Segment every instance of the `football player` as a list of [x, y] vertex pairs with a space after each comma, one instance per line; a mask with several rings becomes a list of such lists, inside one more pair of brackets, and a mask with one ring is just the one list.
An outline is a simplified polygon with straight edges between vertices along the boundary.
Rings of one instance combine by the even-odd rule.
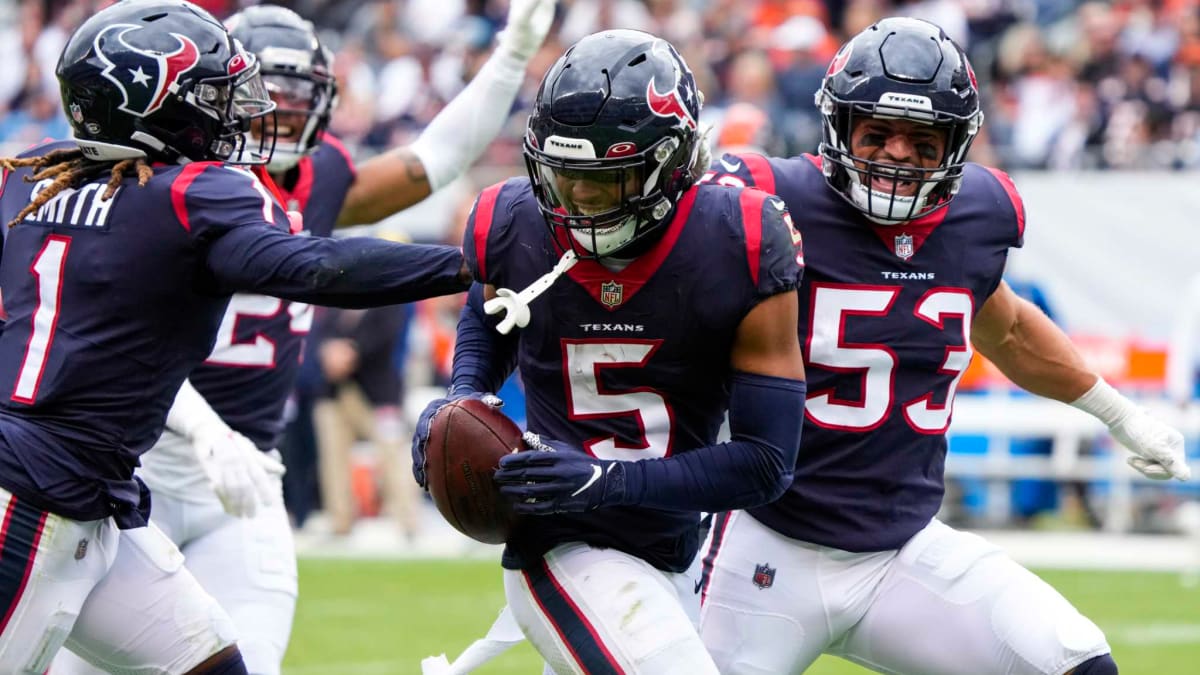
[[[406, 246], [364, 238], [339, 240], [293, 237], [290, 218], [268, 187], [241, 165], [267, 161], [272, 138], [266, 133], [253, 145], [244, 131], [274, 112], [255, 59], [208, 12], [181, 0], [133, 0], [111, 5], [84, 22], [65, 45], [56, 70], [75, 140], [42, 145], [17, 158], [0, 159], [7, 175], [0, 201], [0, 221], [7, 225], [0, 274], [8, 320], [0, 337], [0, 575], [0, 673], [44, 673], [63, 643], [105, 672], [246, 674], [232, 620], [185, 567], [179, 549], [153, 525], [148, 525], [149, 493], [134, 473], [139, 457], [157, 440], [176, 394], [188, 373], [209, 355], [233, 291], [266, 293], [292, 301], [358, 307], [392, 304], [466, 290], [471, 277], [459, 248], [444, 246]], [[274, 562], [260, 558], [260, 572]]]
[[1151, 479], [1188, 478], [1180, 434], [1139, 409], [1090, 370], [1065, 334], [1032, 304], [1018, 298], [1002, 279], [1008, 249], [1021, 246], [1026, 217], [1019, 193], [1005, 173], [964, 161], [983, 120], [975, 76], [962, 50], [935, 25], [909, 18], [887, 18], [851, 38], [834, 57], [815, 100], [825, 123], [819, 154], [786, 159], [727, 154], [714, 165], [709, 181], [776, 191], [801, 219], [796, 223], [809, 249], [800, 297], [801, 332], [810, 387], [804, 414], [804, 443], [792, 486], [770, 505], [718, 515], [706, 543], [701, 582], [703, 639], [722, 673], [734, 675], [802, 672], [822, 653], [835, 654], [876, 671], [917, 675], [968, 673], [1111, 675], [1118, 672], [1103, 633], [1051, 587], [977, 535], [954, 530], [935, 518], [944, 494], [943, 473], [955, 386], [976, 349], [1015, 383], [1033, 393], [1069, 403], [1098, 417], [1133, 455], [1128, 463]]
[[[447, 398], [429, 404], [418, 423], [413, 446], [416, 480], [425, 484], [424, 447], [431, 422], [444, 402], [471, 396], [497, 404], [493, 393], [516, 366], [526, 389], [529, 450], [504, 457], [495, 478], [522, 518], [509, 538], [503, 557], [506, 598], [520, 628], [556, 673], [718, 673], [696, 633], [692, 580], [684, 573], [698, 551], [700, 513], [761, 504], [783, 493], [799, 443], [805, 382], [796, 324], [799, 245], [783, 202], [759, 190], [695, 184], [708, 165], [704, 139], [696, 126], [702, 100], [691, 72], [672, 45], [645, 32], [614, 30], [587, 36], [566, 51], [543, 78], [528, 124], [524, 148], [528, 177], [493, 185], [480, 193], [468, 222], [463, 245], [476, 280], [458, 324], [451, 386]], [[716, 442], [727, 409], [733, 440]]]
[[[297, 573], [292, 532], [282, 499], [277, 444], [284, 425], [284, 408], [298, 374], [302, 344], [312, 322], [312, 309], [301, 301], [238, 293], [228, 305], [213, 350], [180, 390], [168, 420], [168, 430], [144, 459], [140, 474], [155, 493], [154, 520], [186, 554], [188, 568], [232, 616], [239, 632], [239, 644], [252, 673], [278, 673], [289, 639], [297, 594]], [[285, 7], [263, 5], [248, 7], [225, 21], [231, 35], [259, 58], [266, 87], [275, 103], [280, 132], [268, 168], [289, 210], [302, 212], [305, 233], [328, 237], [336, 227], [377, 221], [420, 201], [464, 172], [498, 133], [524, 79], [527, 63], [543, 42], [553, 18], [556, 0], [513, 0], [507, 25], [493, 54], [463, 91], [440, 112], [412, 145], [378, 155], [356, 167], [344, 146], [327, 129], [337, 96], [331, 54], [320, 42], [312, 24]], [[349, 474], [341, 474], [347, 485], [327, 490], [325, 504], [336, 522], [350, 524], [353, 503], [336, 496], [350, 493]], [[387, 480], [389, 501], [408, 498], [407, 456]], [[64, 653], [55, 672], [80, 675], [94, 671], [79, 664]], [[255, 125], [248, 136], [252, 142], [261, 127]]]

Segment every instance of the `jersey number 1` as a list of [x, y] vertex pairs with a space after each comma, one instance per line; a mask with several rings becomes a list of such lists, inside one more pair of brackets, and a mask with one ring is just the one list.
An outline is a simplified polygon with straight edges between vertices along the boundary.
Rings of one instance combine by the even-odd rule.
[[31, 270], [37, 281], [38, 304], [33, 315], [33, 326], [11, 399], [17, 402], [31, 405], [34, 403], [54, 335], [59, 313], [65, 264], [71, 241], [70, 237], [50, 235], [34, 261]]

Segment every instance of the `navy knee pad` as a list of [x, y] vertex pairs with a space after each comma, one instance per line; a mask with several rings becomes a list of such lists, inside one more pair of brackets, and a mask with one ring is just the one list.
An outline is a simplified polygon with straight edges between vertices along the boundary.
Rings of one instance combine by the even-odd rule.
[[1073, 675], [1118, 675], [1118, 669], [1117, 665], [1109, 653], [1088, 660], [1078, 665], [1073, 671]]

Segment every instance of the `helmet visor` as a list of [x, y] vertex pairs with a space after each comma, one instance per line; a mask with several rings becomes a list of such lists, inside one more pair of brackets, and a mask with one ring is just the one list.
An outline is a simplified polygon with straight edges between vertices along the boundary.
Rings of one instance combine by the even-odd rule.
[[234, 82], [233, 93], [233, 111], [235, 115], [253, 118], [260, 117], [274, 110], [276, 105], [271, 98], [260, 74], [255, 70], [240, 77]]
[[[276, 127], [274, 111], [276, 107], [269, 94], [261, 76], [259, 64], [252, 56], [248, 56], [249, 66], [229, 77], [226, 86], [214, 86], [220, 94], [212, 104], [229, 120], [224, 136], [218, 141], [222, 144], [222, 151], [230, 149], [226, 162], [241, 164], [264, 164], [269, 161], [275, 145]], [[209, 85], [213, 85], [214, 81], [205, 81]]]
[[313, 80], [299, 76], [275, 73], [264, 74], [263, 80], [267, 90], [276, 102], [280, 111], [299, 112], [308, 113], [315, 109], [323, 97], [323, 88], [318, 86]]
[[[641, 197], [643, 184], [642, 165], [594, 166], [567, 165], [536, 161], [537, 177], [547, 199], [549, 207], [567, 216], [604, 221], [609, 216], [621, 213], [629, 199]], [[592, 223], [579, 222], [580, 226], [593, 226]]]

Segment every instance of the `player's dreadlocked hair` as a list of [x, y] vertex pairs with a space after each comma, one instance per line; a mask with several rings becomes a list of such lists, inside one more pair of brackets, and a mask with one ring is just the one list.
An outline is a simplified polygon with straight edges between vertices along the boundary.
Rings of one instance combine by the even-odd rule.
[[23, 178], [27, 182], [34, 182], [53, 177], [54, 181], [42, 191], [7, 224], [10, 229], [30, 214], [35, 212], [64, 189], [73, 188], [108, 171], [111, 176], [101, 200], [111, 199], [124, 177], [125, 172], [132, 168], [137, 171], [139, 187], [144, 186], [154, 174], [145, 158], [127, 159], [116, 162], [97, 162], [86, 158], [79, 148], [54, 150], [43, 155], [25, 158], [0, 158], [0, 167], [9, 172], [24, 167], [33, 167], [33, 173]]

